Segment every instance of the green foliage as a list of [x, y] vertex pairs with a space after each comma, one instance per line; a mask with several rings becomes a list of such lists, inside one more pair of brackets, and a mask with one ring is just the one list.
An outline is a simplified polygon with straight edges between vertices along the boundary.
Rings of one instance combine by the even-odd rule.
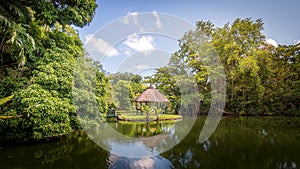
[[133, 105], [134, 94], [131, 87], [130, 82], [122, 80], [119, 80], [115, 86], [113, 86], [113, 92], [117, 102], [119, 109], [123, 110], [126, 109], [132, 109]]
[[0, 97], [4, 97], [8, 96], [12, 94], [16, 91], [27, 86], [29, 81], [29, 80], [25, 75], [29, 72], [25, 71], [21, 71], [20, 67], [16, 69], [12, 68], [5, 68], [4, 70], [0, 72]]
[[35, 16], [41, 23], [42, 24], [46, 24], [51, 26], [56, 22], [58, 22], [64, 25], [74, 25], [82, 27], [90, 23], [92, 20], [94, 16], [95, 8], [96, 10], [97, 5], [95, 0], [89, 0], [69, 1], [61, 0], [49, 1], [43, 0], [40, 0], [36, 1], [28, 2], [28, 4], [36, 13], [35, 12]]
[[104, 73], [100, 72], [97, 67], [95, 67], [92, 60], [85, 58], [78, 58], [74, 74], [74, 86], [72, 94], [73, 94], [73, 102], [76, 107], [76, 114], [77, 114], [81, 124], [85, 129], [95, 126], [101, 121], [103, 120], [108, 110], [107, 102], [108, 98], [106, 90], [108, 79], [104, 75]]
[[[1, 15], [0, 14], [1, 40], [1, 61], [1, 72], [0, 97], [2, 98], [14, 94], [14, 98], [1, 107], [4, 116], [9, 118], [1, 120], [0, 126], [2, 138], [1, 139], [16, 140], [41, 139], [49, 137], [54, 137], [66, 134], [73, 130], [81, 127], [79, 121], [83, 119], [77, 118], [76, 109], [73, 100], [73, 92], [75, 84], [74, 79], [74, 74], [76, 67], [76, 58], [83, 58], [84, 54], [82, 43], [77, 33], [69, 24], [73, 24], [79, 26], [83, 26], [89, 23], [93, 16], [96, 5], [94, 0], [76, 2], [54, 1], [49, 2], [43, 1], [28, 2], [22, 1], [8, 1], [0, 5]], [[95, 83], [95, 93], [90, 93], [86, 90], [80, 90], [81, 93], [88, 93], [80, 97], [91, 96], [98, 107], [96, 112], [106, 113], [107, 109], [106, 99], [107, 99], [105, 89], [109, 80], [96, 67], [91, 70], [96, 73]], [[83, 83], [89, 83], [91, 82], [83, 78]]]
[[41, 61], [37, 63], [38, 65], [36, 69], [33, 73], [32, 82], [40, 85], [44, 88], [48, 90], [54, 90], [59, 91], [59, 93], [60, 97], [71, 98], [71, 92], [73, 84], [73, 71], [75, 64], [75, 58], [67, 52], [67, 51], [60, 48], [54, 48], [52, 49], [47, 51]]
[[113, 74], [109, 75], [110, 81], [111, 90], [110, 97], [110, 102], [115, 104], [119, 109], [131, 109], [133, 108], [133, 104], [132, 104], [135, 98], [141, 94], [146, 88], [146, 87], [142, 82], [142, 77], [139, 75], [131, 73], [121, 73], [120, 72]]
[[9, 65], [13, 63], [17, 62], [19, 67], [24, 67], [26, 60], [26, 55], [32, 53], [35, 48], [35, 41], [31, 35], [26, 31], [32, 18], [30, 11], [30, 9], [23, 6], [20, 1], [12, 1], [10, 0], [0, 4], [0, 10], [1, 11], [0, 18], [0, 58], [1, 70], [3, 67], [3, 65]]
[[142, 77], [139, 75], [138, 75], [131, 73], [126, 73], [128, 72], [123, 73], [117, 72], [119, 73], [111, 74], [110, 77], [112, 85], [115, 85], [121, 80], [134, 82], [132, 83], [138, 83], [142, 82]]
[[[4, 65], [11, 67], [15, 67], [16, 62], [19, 67], [24, 67], [28, 58], [31, 59], [32, 55], [43, 55], [43, 50], [53, 47], [50, 44], [56, 41], [56, 46], [67, 50], [75, 52], [82, 51], [82, 44], [74, 29], [69, 26], [70, 25], [83, 26], [91, 22], [94, 15], [95, 8], [97, 7], [95, 0], [85, 0], [73, 2], [69, 1], [46, 1], [42, 0], [34, 1], [9, 0], [0, 4], [0, 12], [1, 10], [0, 19], [0, 57], [1, 69], [3, 69]], [[58, 32], [63, 36], [50, 36]], [[76, 44], [69, 42], [74, 40], [74, 35], [78, 37], [75, 39]], [[62, 35], [63, 33], [69, 34], [67, 35], [69, 36]], [[36, 62], [36, 58], [32, 61]]]
[[[265, 37], [262, 32], [263, 28], [263, 23], [260, 18], [254, 21], [249, 18], [243, 19], [238, 18], [231, 24], [227, 23], [224, 27], [219, 28], [215, 28], [212, 23], [203, 21], [197, 22], [195, 30], [187, 32], [180, 41], [180, 49], [173, 54], [170, 60], [169, 65], [158, 69], [152, 79], [155, 84], [168, 98], [171, 101], [170, 106], [175, 111], [181, 108], [186, 108], [190, 107], [193, 99], [200, 97], [201, 101], [201, 110], [207, 112], [211, 103], [212, 96], [213, 92], [211, 86], [214, 81], [219, 82], [214, 77], [222, 76], [218, 70], [219, 68], [214, 59], [215, 52], [224, 67], [226, 79], [226, 111], [249, 115], [270, 114], [293, 115], [298, 115], [300, 111], [299, 102], [299, 53], [299, 44], [290, 46], [280, 45], [276, 48], [266, 43]], [[199, 89], [199, 95], [196, 94], [183, 96], [185, 88], [180, 86], [180, 78], [183, 74], [185, 65], [191, 68]]]
[[299, 45], [292, 45], [288, 46], [284, 45], [280, 45], [276, 48], [270, 46], [266, 50], [271, 52], [272, 54], [263, 61], [264, 67], [264, 72], [261, 72], [262, 80], [266, 87], [264, 98], [265, 102], [263, 107], [266, 112], [273, 112], [274, 114], [295, 115], [299, 115], [300, 111], [300, 106], [298, 101], [300, 98], [300, 92], [299, 75], [300, 67], [299, 63], [300, 51]]
[[[62, 99], [58, 97], [56, 92], [50, 92], [42, 88], [40, 85], [35, 84], [30, 86], [26, 89], [19, 92], [16, 95], [13, 99], [13, 103], [9, 106], [13, 107], [12, 112], [18, 112], [22, 117], [9, 120], [3, 123], [10, 123], [5, 125], [4, 130], [5, 131], [4, 136], [8, 139], [24, 138], [29, 139], [39, 139], [47, 137], [53, 137], [65, 134], [71, 131], [69, 115], [69, 112], [74, 111], [74, 107], [66, 100]], [[7, 115], [12, 115], [9, 111]]]
[[259, 49], [264, 43], [264, 36], [261, 32], [263, 29], [263, 24], [261, 19], [253, 21], [249, 18], [244, 19], [236, 19], [231, 25], [227, 24], [222, 28], [218, 28], [213, 37], [212, 43], [213, 43], [224, 66], [226, 75], [227, 85], [227, 108], [229, 111], [238, 112], [242, 111], [251, 114], [257, 114], [261, 113], [259, 108], [255, 107], [262, 105], [262, 97], [265, 89], [261, 81], [261, 77], [258, 74], [260, 70], [259, 62], [259, 58], [265, 57], [264, 53]]
[[141, 107], [141, 111], [146, 114], [149, 114], [151, 110], [151, 107], [146, 105], [144, 105]]
[[160, 91], [166, 96], [169, 101], [170, 99], [170, 106], [169, 104], [171, 111], [173, 111], [178, 112], [180, 107], [180, 99], [181, 95], [179, 87], [176, 81], [176, 73], [172, 67], [161, 67], [163, 68], [159, 68], [151, 79], [151, 80]]
[[132, 89], [132, 91], [134, 95], [134, 97], [137, 97], [148, 87], [140, 82], [135, 82], [131, 81], [130, 84], [130, 85]]

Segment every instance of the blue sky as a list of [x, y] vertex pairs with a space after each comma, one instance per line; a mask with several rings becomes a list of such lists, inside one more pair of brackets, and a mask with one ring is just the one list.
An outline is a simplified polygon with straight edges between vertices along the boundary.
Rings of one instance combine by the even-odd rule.
[[[264, 33], [267, 39], [272, 39], [273, 43], [284, 44], [294, 44], [300, 40], [300, 0], [294, 0], [285, 1], [269, 0], [262, 1], [256, 0], [249, 1], [227, 0], [218, 1], [214, 0], [207, 1], [197, 0], [185, 1], [165, 0], [97, 0], [99, 6], [96, 10], [94, 20], [87, 26], [83, 28], [78, 28], [81, 39], [85, 42], [88, 40], [96, 40], [97, 37], [99, 41], [89, 41], [92, 43], [101, 42], [97, 44], [108, 45], [113, 45], [110, 55], [115, 55], [115, 57], [108, 57], [105, 62], [102, 58], [103, 65], [106, 69], [112, 72], [116, 71], [125, 62], [129, 52], [136, 57], [139, 53], [145, 56], [145, 52], [140, 52], [143, 50], [153, 50], [159, 48], [156, 54], [160, 51], [161, 55], [174, 52], [177, 48], [177, 41], [169, 37], [160, 37], [149, 35], [142, 35], [130, 36], [131, 40], [125, 37], [116, 44], [105, 43], [101, 37], [101, 33], [95, 36], [101, 30], [122, 17], [130, 16], [133, 17], [145, 12], [149, 12], [154, 14], [159, 13], [164, 13], [179, 17], [193, 25], [196, 21], [205, 20], [210, 20], [215, 26], [220, 27], [229, 22], [231, 23], [237, 18], [245, 18], [250, 17], [254, 20], [260, 18], [264, 21]], [[141, 64], [134, 67], [149, 69], [149, 65], [140, 63]], [[127, 29], [128, 24], [118, 30]], [[140, 43], [140, 46], [132, 43]], [[88, 50], [89, 54], [93, 53]], [[167, 43], [169, 46], [165, 47]], [[111, 34], [115, 34], [113, 31]], [[142, 46], [142, 49], [138, 49]], [[94, 39], [90, 37], [95, 37]]]

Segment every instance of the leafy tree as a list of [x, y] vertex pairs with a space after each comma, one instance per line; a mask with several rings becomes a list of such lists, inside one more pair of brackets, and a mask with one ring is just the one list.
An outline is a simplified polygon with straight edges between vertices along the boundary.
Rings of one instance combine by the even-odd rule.
[[227, 24], [222, 28], [217, 29], [213, 37], [212, 41], [225, 68], [227, 84], [227, 109], [234, 112], [258, 114], [261, 113], [256, 107], [262, 104], [262, 97], [264, 92], [264, 88], [258, 75], [260, 68], [258, 65], [258, 60], [260, 57], [264, 57], [261, 53], [259, 47], [263, 45], [265, 36], [261, 32], [263, 29], [263, 24], [261, 19], [253, 21], [249, 18], [244, 19], [236, 19], [232, 25]]
[[77, 120], [79, 120], [81, 126], [86, 129], [97, 125], [97, 123], [101, 122], [108, 110], [107, 100], [108, 98], [106, 90], [108, 81], [108, 78], [105, 77], [103, 72], [99, 72], [98, 67], [95, 67], [93, 61], [87, 58], [78, 58], [77, 61], [74, 72], [74, 87], [72, 92], [73, 96], [72, 100], [76, 110], [75, 119], [74, 123], [76, 124]]
[[121, 80], [113, 87], [113, 91], [114, 95], [115, 96], [117, 101], [116, 101], [119, 108], [119, 109], [123, 110], [128, 109], [132, 109], [133, 105], [134, 94], [131, 87], [130, 82], [122, 80]]
[[300, 68], [299, 63], [299, 45], [279, 45], [276, 49], [269, 46], [265, 49], [270, 52], [269, 58], [270, 58], [269, 64], [266, 64], [269, 71], [262, 74], [264, 78], [264, 83], [267, 90], [266, 94], [265, 103], [266, 107], [265, 108], [267, 112], [276, 114], [293, 115], [299, 115], [299, 104], [297, 100], [299, 100], [299, 72]]
[[41, 24], [45, 24], [51, 26], [52, 26], [57, 22], [58, 22], [63, 25], [74, 25], [82, 27], [90, 23], [92, 20], [94, 16], [95, 8], [96, 10], [97, 5], [95, 0], [81, 0], [77, 1], [69, 0], [54, 0], [50, 1], [44, 0], [39, 0], [37, 1], [22, 1], [24, 5], [31, 7], [35, 12], [35, 17], [40, 23]]
[[43, 0], [33, 1], [11, 0], [0, 3], [0, 12], [1, 10], [0, 19], [0, 56], [1, 65], [8, 64], [8, 65], [17, 61], [20, 67], [24, 67], [26, 60], [26, 56], [30, 55], [35, 48], [35, 41], [40, 39], [41, 36], [37, 36], [38, 27], [43, 27], [44, 30], [49, 30], [61, 25], [60, 28], [64, 30], [66, 26], [73, 25], [82, 27], [88, 24], [92, 21], [97, 4], [95, 0], [67, 1], [58, 0], [52, 1]]
[[[201, 103], [201, 109], [207, 112], [211, 102], [213, 92], [211, 87], [215, 82], [220, 83], [223, 78], [217, 79], [223, 76], [220, 70], [221, 66], [224, 66], [227, 87], [226, 88], [226, 106], [225, 111], [243, 114], [255, 115], [268, 113], [269, 114], [279, 114], [294, 115], [299, 114], [299, 106], [298, 102], [299, 98], [299, 44], [290, 46], [280, 45], [276, 48], [266, 43], [265, 37], [262, 32], [263, 28], [263, 23], [260, 18], [254, 21], [249, 18], [243, 19], [238, 18], [231, 24], [227, 23], [222, 28], [215, 28], [211, 22], [200, 21], [196, 23], [196, 29], [188, 32], [184, 36], [180, 41], [179, 45], [180, 49], [174, 53], [170, 59], [168, 66], [158, 69], [154, 75], [153, 80], [158, 88], [164, 92], [171, 102], [171, 105], [174, 110], [179, 109], [173, 106], [180, 103], [184, 108], [184, 104], [189, 105], [191, 98], [197, 98], [197, 95], [193, 96], [181, 97], [183, 88], [178, 85], [179, 80], [185, 73], [185, 66], [191, 69], [191, 73], [197, 82]], [[216, 62], [217, 56], [222, 64]], [[171, 90], [176, 86], [177, 90]]]
[[123, 73], [117, 72], [119, 73], [112, 74], [108, 77], [110, 77], [111, 87], [112, 89], [111, 98], [110, 102], [114, 103], [114, 102], [118, 105], [120, 109], [130, 109], [132, 108], [132, 104], [135, 98], [141, 94], [146, 88], [146, 87], [142, 82], [142, 77], [139, 75], [131, 73], [126, 73], [128, 72]]
[[14, 115], [17, 113], [22, 116], [20, 118], [16, 118], [6, 121], [4, 121], [10, 123], [4, 126], [8, 127], [4, 129], [5, 133], [1, 133], [9, 139], [23, 138], [30, 139], [40, 139], [49, 137], [53, 137], [61, 135], [66, 134], [71, 131], [69, 112], [73, 111], [74, 107], [66, 100], [58, 97], [58, 93], [54, 91], [50, 92], [42, 88], [40, 85], [34, 84], [18, 93], [15, 97], [12, 106], [16, 108], [8, 114]]
[[175, 75], [171, 68], [166, 66], [167, 67], [162, 67], [158, 69], [157, 70], [155, 74], [151, 77], [151, 82], [153, 82], [157, 88], [158, 89], [165, 95], [170, 102], [169, 108], [170, 110], [176, 112], [174, 113], [178, 113], [180, 106], [180, 97], [181, 95], [179, 87], [177, 83], [176, 82]]
[[[83, 26], [89, 23], [93, 16], [96, 5], [94, 1], [45, 1], [41, 0], [39, 1], [8, 1], [0, 5], [1, 14], [0, 17], [1, 35], [1, 67], [1, 86], [0, 98], [14, 94], [14, 98], [4, 104], [5, 107], [1, 107], [1, 114], [10, 117], [14, 117], [6, 120], [1, 120], [1, 135], [6, 139], [23, 140], [53, 137], [66, 134], [71, 131], [80, 127], [76, 112], [77, 108], [73, 101], [74, 81], [74, 73], [76, 70], [76, 58], [84, 58], [85, 56], [82, 43], [79, 38], [78, 34], [69, 24], [73, 24], [77, 26]], [[102, 72], [95, 66], [99, 64], [88, 61], [92, 65], [88, 68], [93, 71], [96, 75], [92, 85], [94, 93], [90, 93], [86, 90], [80, 90], [87, 95], [81, 95], [82, 97], [91, 96], [95, 102], [97, 107], [97, 111], [93, 111], [93, 115], [98, 117], [99, 113], [106, 113], [107, 109], [105, 88], [108, 81]], [[87, 84], [92, 82], [85, 78], [83, 83]], [[23, 56], [17, 62], [20, 51]], [[57, 14], [49, 16], [49, 12], [53, 12]], [[19, 63], [19, 69], [15, 63]], [[92, 108], [88, 105], [87, 109]], [[87, 4], [84, 2], [92, 2]]]
[[131, 81], [130, 84], [130, 85], [132, 89], [132, 91], [134, 95], [134, 97], [137, 97], [148, 87], [140, 82], [135, 82]]
[[132, 73], [124, 72], [126, 73], [117, 72], [119, 73], [111, 74], [110, 77], [112, 85], [116, 85], [118, 82], [119, 81], [121, 80], [135, 82], [133, 83], [138, 83], [142, 82], [142, 77], [139, 75], [137, 75]]

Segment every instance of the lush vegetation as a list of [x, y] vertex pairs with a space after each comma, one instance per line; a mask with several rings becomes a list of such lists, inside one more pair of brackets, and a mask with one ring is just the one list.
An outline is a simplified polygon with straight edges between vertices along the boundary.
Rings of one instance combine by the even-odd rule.
[[[78, 1], [41, 1], [7, 1], [0, 4], [0, 25], [1, 29], [0, 38], [1, 39], [0, 54], [1, 63], [0, 68], [0, 93], [1, 103], [0, 107], [1, 117], [10, 117], [0, 119], [0, 139], [21, 141], [26, 140], [47, 138], [63, 135], [80, 128], [79, 120], [84, 119], [84, 117], [77, 117], [76, 111], [84, 111], [90, 107], [80, 108], [73, 103], [73, 95], [80, 92], [82, 97], [89, 95], [89, 91], [84, 92], [82, 89], [83, 84], [87, 84], [91, 81], [83, 71], [81, 71], [78, 62], [88, 62], [93, 65], [96, 79], [95, 85], [97, 88], [94, 94], [99, 105], [99, 113], [106, 113], [107, 109], [106, 101], [106, 93], [103, 87], [107, 84], [107, 79], [98, 67], [96, 63], [86, 58], [82, 43], [77, 32], [70, 25], [83, 26], [91, 22], [97, 5], [94, 0]], [[79, 85], [78, 83], [76, 75], [81, 78]]]
[[116, 73], [109, 75], [109, 76], [111, 83], [111, 95], [110, 104], [113, 104], [121, 110], [132, 110], [134, 109], [133, 104], [134, 99], [138, 96], [145, 90], [147, 86], [143, 84], [143, 78], [139, 75], [138, 75], [131, 73]]
[[[180, 40], [180, 49], [171, 56], [169, 65], [158, 69], [152, 80], [153, 80], [158, 88], [165, 93], [171, 102], [172, 108], [177, 112], [182, 99], [180, 89], [177, 85], [182, 75], [179, 73], [184, 65], [188, 65], [192, 70], [194, 78], [197, 82], [199, 91], [198, 96], [201, 101], [200, 111], [207, 112], [210, 106], [212, 93], [211, 84], [215, 82], [212, 75], [216, 70], [208, 64], [213, 63], [207, 55], [215, 52], [222, 64], [226, 78], [226, 112], [231, 112], [250, 115], [262, 115], [266, 114], [273, 115], [300, 115], [300, 82], [299, 78], [300, 68], [299, 62], [300, 56], [300, 44], [290, 45], [280, 45], [277, 47], [267, 43], [265, 37], [262, 32], [263, 28], [263, 21], [260, 19], [254, 21], [249, 18], [245, 19], [237, 19], [231, 24], [229, 23], [220, 28], [216, 28], [212, 23], [203, 21], [197, 22], [195, 30], [186, 33], [184, 37]], [[186, 100], [186, 105], [193, 100]], [[190, 96], [191, 98], [196, 96]]]
[[[215, 72], [214, 68], [207, 65], [207, 50], [213, 49], [218, 56], [223, 66], [226, 79], [226, 107], [224, 111], [252, 115], [300, 115], [300, 83], [299, 79], [300, 67], [299, 63], [300, 51], [300, 44], [273, 46], [267, 43], [263, 31], [263, 20], [238, 19], [219, 28], [215, 27], [211, 22], [197, 21], [196, 29], [186, 33], [180, 41], [179, 50], [173, 54], [168, 65], [158, 69], [151, 79], [144, 80], [141, 76], [129, 73], [119, 73], [107, 75], [103, 70], [101, 64], [88, 58], [77, 32], [72, 26], [83, 27], [91, 22], [97, 5], [95, 0], [67, 1], [57, 0], [51, 1], [39, 0], [35, 1], [9, 0], [0, 4], [0, 140], [15, 140], [19, 141], [48, 138], [60, 136], [81, 128], [94, 126], [103, 119], [108, 110], [116, 108], [124, 110], [133, 109], [133, 100], [147, 87], [142, 83], [151, 80], [159, 90], [165, 94], [170, 101], [169, 111], [177, 113], [182, 107], [186, 112], [190, 111], [191, 106], [199, 106], [194, 103], [197, 98], [201, 100], [200, 112], [207, 112], [210, 106], [212, 93], [211, 84], [215, 82], [211, 75]], [[198, 92], [190, 92], [184, 88], [180, 88], [178, 83], [183, 76], [181, 72], [184, 66], [188, 66], [192, 71], [193, 76], [191, 81], [196, 81]], [[183, 97], [184, 92], [191, 93]], [[172, 115], [165, 115], [168, 120]]]

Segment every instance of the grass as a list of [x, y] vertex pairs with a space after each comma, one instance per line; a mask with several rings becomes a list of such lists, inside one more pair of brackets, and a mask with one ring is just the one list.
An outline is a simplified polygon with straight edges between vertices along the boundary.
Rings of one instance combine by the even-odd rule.
[[[147, 122], [145, 121], [118, 121], [119, 123], [132, 124], [144, 124]], [[159, 121], [160, 124], [166, 123], [171, 124], [178, 122], [176, 121], [181, 121], [179, 120], [166, 120], [164, 121]], [[149, 122], [150, 124], [151, 125], [157, 124], [157, 121], [153, 121]]]
[[[180, 115], [163, 114], [162, 114], [160, 115], [158, 115], [158, 119], [156, 115], [150, 115], [149, 117], [149, 121], [156, 121], [156, 120], [160, 121], [173, 120], [178, 120], [182, 119], [182, 116]], [[120, 114], [122, 115], [118, 115], [118, 119], [122, 121], [147, 121], [147, 119], [146, 115], [128, 115]]]
[[110, 117], [106, 118], [106, 121], [109, 122], [117, 122], [118, 120], [117, 119], [112, 117]]

